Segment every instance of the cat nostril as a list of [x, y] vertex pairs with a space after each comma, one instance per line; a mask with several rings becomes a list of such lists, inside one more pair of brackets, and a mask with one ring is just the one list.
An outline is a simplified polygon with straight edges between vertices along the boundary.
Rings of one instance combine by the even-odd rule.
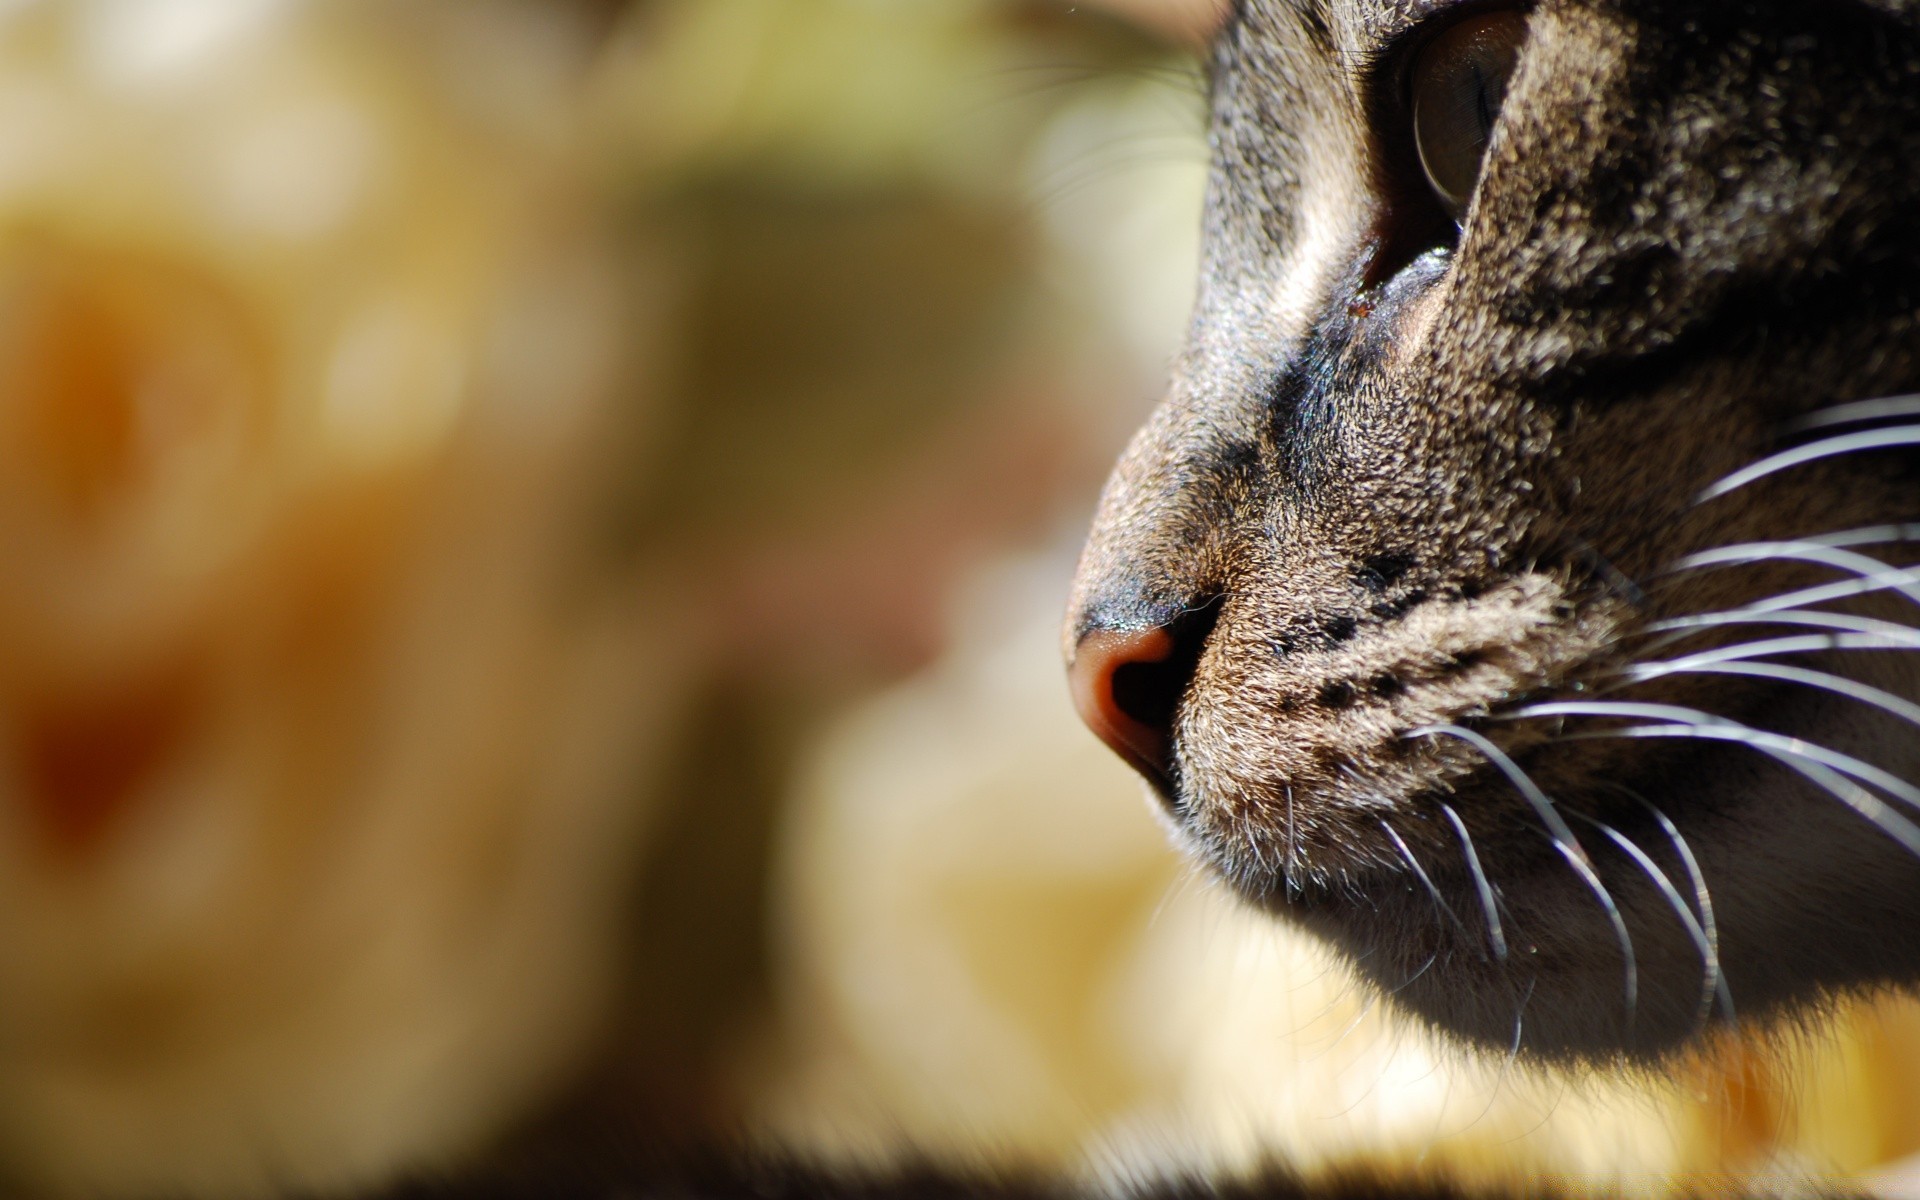
[[1164, 791], [1171, 786], [1174, 716], [1198, 659], [1167, 626], [1133, 630], [1095, 629], [1081, 638], [1069, 668], [1069, 680], [1075, 703], [1084, 722], [1115, 752]]

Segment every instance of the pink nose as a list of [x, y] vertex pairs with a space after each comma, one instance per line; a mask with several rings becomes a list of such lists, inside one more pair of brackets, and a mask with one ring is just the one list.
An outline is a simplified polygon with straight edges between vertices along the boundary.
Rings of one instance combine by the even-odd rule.
[[1080, 716], [1090, 729], [1125, 761], [1165, 791], [1172, 785], [1173, 719], [1192, 666], [1179, 660], [1177, 638], [1164, 626], [1125, 631], [1097, 629], [1086, 634], [1077, 645], [1069, 670], [1070, 689]]

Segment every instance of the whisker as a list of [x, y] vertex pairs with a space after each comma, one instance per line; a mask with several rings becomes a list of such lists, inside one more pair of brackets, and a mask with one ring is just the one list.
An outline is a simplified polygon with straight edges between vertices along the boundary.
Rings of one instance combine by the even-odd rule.
[[1195, 885], [1209, 879], [1202, 860], [1197, 854], [1183, 853], [1178, 856], [1181, 866], [1177, 875], [1166, 887], [1157, 901], [1146, 923], [1147, 929], [1157, 928], [1172, 903], [1188, 894]]
[[[1569, 740], [1615, 737], [1679, 737], [1747, 744], [1820, 783], [1920, 857], [1920, 826], [1869, 792], [1851, 783], [1855, 779], [1887, 791], [1920, 809], [1920, 789], [1871, 764], [1831, 749], [1747, 726], [1723, 717], [1673, 705], [1642, 702], [1601, 701], [1591, 702], [1571, 701], [1536, 704], [1510, 714], [1516, 718], [1582, 716], [1661, 720], [1671, 724], [1594, 731], [1563, 735]], [[1823, 781], [1828, 774], [1846, 784], [1846, 795]]]
[[1334, 1053], [1367, 1019], [1372, 1013], [1379, 1000], [1380, 995], [1378, 991], [1368, 989], [1360, 1007], [1353, 1017], [1329, 1043], [1308, 1061], [1319, 1061], [1322, 1057]]
[[[1815, 761], [1851, 777], [1891, 793], [1920, 810], [1920, 788], [1881, 768], [1853, 756], [1797, 738], [1755, 728], [1727, 718], [1681, 706], [1652, 702], [1624, 701], [1556, 701], [1533, 705], [1514, 711], [1513, 717], [1592, 716], [1658, 720], [1679, 723], [1710, 739], [1731, 741], [1769, 748]], [[1673, 726], [1648, 727], [1640, 736], [1672, 736], [1682, 732]], [[1584, 732], [1565, 736], [1576, 739], [1589, 736]]]
[[1483, 735], [1457, 725], [1442, 724], [1421, 727], [1408, 731], [1407, 737], [1443, 735], [1467, 742], [1501, 770], [1536, 810], [1550, 832], [1560, 839], [1565, 846], [1586, 862], [1584, 851], [1558, 812], [1555, 804], [1507, 754]]
[[1866, 789], [1840, 773], [1815, 761], [1803, 761], [1769, 749], [1771, 756], [1820, 786], [1853, 809], [1884, 833], [1898, 841], [1911, 853], [1920, 856], [1920, 828]]
[[1397, 830], [1383, 817], [1379, 822], [1401, 856], [1427, 890], [1438, 909], [1451, 919], [1455, 926], [1465, 932], [1465, 925], [1443, 897]]
[[1897, 568], [1870, 556], [1841, 547], [1810, 541], [1778, 541], [1730, 545], [1688, 555], [1674, 562], [1668, 573], [1782, 560], [1803, 562], [1832, 567], [1882, 584], [1920, 605], [1920, 587], [1914, 587], [1913, 567]]
[[1847, 632], [1868, 633], [1909, 642], [1920, 648], [1920, 631], [1891, 621], [1875, 618], [1816, 610], [1742, 608], [1694, 614], [1650, 623], [1644, 628], [1647, 633], [1677, 632], [1698, 629], [1742, 625], [1782, 625], [1818, 628]]
[[[1529, 978], [1525, 992], [1519, 993], [1516, 1005], [1510, 1047], [1503, 1057], [1485, 1104], [1476, 1116], [1467, 1121], [1460, 1133], [1479, 1125], [1493, 1111], [1513, 1066], [1518, 1059], [1523, 1040], [1524, 1014], [1537, 987], [1539, 977], [1537, 973]], [[1449, 1080], [1447, 1098], [1451, 1099], [1453, 1083]]]
[[[1265, 838], [1262, 830], [1250, 811], [1244, 811], [1239, 815], [1240, 829], [1237, 841], [1252, 858], [1257, 875], [1263, 877], [1270, 873], [1265, 854]], [[1287, 882], [1291, 888], [1293, 881], [1288, 877]], [[1283, 877], [1287, 876], [1283, 865]]]
[[1434, 964], [1438, 959], [1440, 951], [1436, 949], [1418, 969], [1401, 982], [1388, 990], [1388, 995], [1396, 995], [1419, 980]]
[[1631, 669], [1628, 673], [1635, 683], [1671, 675], [1692, 675], [1707, 674], [1767, 679], [1787, 683], [1798, 683], [1861, 701], [1920, 727], [1920, 706], [1882, 689], [1833, 673], [1784, 664], [1749, 662], [1724, 662], [1690, 668], [1664, 663], [1644, 664]]
[[1795, 626], [1848, 632], [1877, 634], [1902, 643], [1902, 647], [1920, 648], [1920, 631], [1892, 621], [1821, 610], [1739, 608], [1691, 614], [1648, 623], [1634, 633], [1652, 639], [1640, 654], [1657, 653], [1685, 643], [1694, 632], [1705, 629], [1750, 625], [1769, 626]]
[[1726, 476], [1703, 491], [1695, 503], [1703, 503], [1728, 494], [1757, 480], [1792, 468], [1823, 459], [1862, 451], [1920, 444], [1920, 426], [1905, 425], [1861, 431], [1825, 438], [1771, 455]]
[[1644, 639], [1644, 646], [1634, 653], [1639, 658], [1683, 645], [1698, 631], [1737, 626], [1786, 626], [1880, 635], [1920, 649], [1920, 630], [1889, 620], [1818, 610], [1760, 608], [1750, 605], [1737, 608], [1699, 612], [1652, 621], [1622, 633], [1621, 640]]
[[1920, 541], [1920, 524], [1899, 523], [1865, 527], [1806, 537], [1801, 540], [1827, 546], [1846, 546]]
[[1693, 884], [1698, 905], [1700, 922], [1712, 952], [1707, 989], [1720, 997], [1725, 1018], [1731, 1024], [1736, 1018], [1730, 990], [1724, 979], [1720, 959], [1716, 916], [1709, 888], [1700, 865], [1689, 844], [1667, 813], [1631, 789], [1621, 789], [1634, 798], [1653, 815], [1679, 856]]
[[1920, 567], [1902, 569], [1893, 573], [1895, 577], [1884, 580], [1868, 579], [1853, 579], [1812, 586], [1751, 603], [1746, 607], [1755, 611], [1772, 611], [1789, 609], [1888, 590], [1892, 588], [1920, 582]]
[[1624, 990], [1627, 1018], [1630, 1024], [1637, 1009], [1637, 962], [1630, 934], [1616, 904], [1600, 879], [1583, 847], [1559, 813], [1556, 805], [1508, 755], [1484, 735], [1460, 726], [1441, 724], [1410, 730], [1408, 736], [1446, 735], [1464, 741], [1478, 750], [1504, 774], [1529, 802], [1548, 829], [1550, 840], [1600, 902], [1620, 942], [1625, 963]]
[[1920, 790], [1875, 766], [1823, 747], [1743, 726], [1731, 727], [1706, 725], [1685, 727], [1665, 725], [1636, 727], [1606, 732], [1627, 733], [1640, 737], [1689, 737], [1745, 744], [1773, 753], [1784, 754], [1814, 762], [1860, 782], [1874, 785], [1892, 793], [1910, 806], [1920, 808]]
[[1793, 422], [1788, 428], [1800, 431], [1892, 417], [1920, 417], [1920, 395], [1907, 394], [1827, 406]]
[[1508, 956], [1507, 944], [1490, 882], [1479, 860], [1473, 841], [1462, 820], [1450, 805], [1442, 802], [1440, 808], [1454, 828], [1461, 842], [1469, 871], [1475, 883], [1486, 921], [1495, 959], [1504, 966]]
[[1512, 1043], [1500, 1071], [1488, 1103], [1488, 1110], [1490, 1112], [1494, 1097], [1505, 1084], [1507, 1074], [1518, 1057], [1523, 1038], [1524, 1014], [1536, 989], [1539, 976], [1535, 975], [1529, 982], [1526, 990], [1516, 1006]]
[[1587, 563], [1590, 568], [1613, 593], [1634, 609], [1645, 605], [1648, 597], [1640, 584], [1623, 572], [1591, 543], [1584, 538], [1570, 537], [1565, 540], [1568, 548]]
[[1298, 895], [1300, 890], [1295, 871], [1299, 855], [1299, 845], [1295, 815], [1294, 795], [1292, 785], [1288, 784], [1286, 788], [1286, 799], [1287, 837], [1286, 860], [1283, 867], [1283, 877], [1290, 894]]
[[[1768, 555], [1752, 553], [1768, 546], [1783, 545], [1804, 547], [1813, 552], [1857, 546], [1920, 542], [1920, 523], [1898, 523], [1877, 525], [1805, 536], [1781, 543], [1751, 543], [1699, 552], [1694, 558], [1724, 557], [1741, 564], [1764, 560]], [[1878, 560], [1870, 560], [1880, 571], [1867, 570], [1888, 587], [1920, 582], [1920, 566], [1890, 569]], [[1884, 590], [1881, 586], [1862, 586], [1850, 581], [1820, 598], [1840, 597], [1865, 591]], [[1648, 587], [1665, 583], [1675, 574], [1687, 569], [1688, 563], [1684, 559], [1648, 582]], [[1627, 578], [1636, 595], [1622, 595], [1637, 605], [1646, 599], [1639, 585]], [[1788, 597], [1776, 597], [1764, 602], [1770, 611]], [[1646, 627], [1642, 632], [1654, 631], [1671, 624], [1663, 620]], [[1697, 567], [1725, 565], [1729, 563], [1700, 561], [1692, 564]], [[1837, 585], [1821, 585], [1822, 592]], [[1732, 554], [1737, 550], [1749, 552], [1741, 555]], [[1602, 560], [1604, 568], [1612, 566]], [[1585, 543], [1575, 543], [1577, 549]]]
[[[1642, 848], [1617, 830], [1597, 819], [1569, 809], [1571, 815], [1597, 829], [1635, 862], [1663, 894], [1701, 955], [1704, 980], [1697, 1021], [1703, 1025], [1714, 1003], [1717, 982], [1724, 989], [1718, 966], [1716, 947], [1709, 941], [1703, 928], [1666, 873]], [[1730, 998], [1722, 996], [1726, 1011], [1731, 1012]]]
[[[1787, 752], [1758, 746], [1765, 753], [1823, 788], [1916, 856], [1920, 858], [1920, 828], [1868, 790], [1834, 770], [1816, 761], [1806, 761]], [[1622, 734], [1628, 736], [1647, 736], [1640, 730], [1622, 730]]]
[[1878, 633], [1832, 633], [1763, 639], [1700, 651], [1683, 657], [1654, 664], [1678, 670], [1725, 662], [1733, 662], [1784, 654], [1842, 650], [1920, 650], [1920, 642], [1909, 632], [1899, 637]]

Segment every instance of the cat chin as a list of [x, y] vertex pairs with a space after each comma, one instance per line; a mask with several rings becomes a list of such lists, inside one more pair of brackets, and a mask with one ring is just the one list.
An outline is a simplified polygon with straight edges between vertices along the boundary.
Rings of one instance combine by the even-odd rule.
[[[1824, 789], [1744, 745], [1649, 747], [1623, 776], [1556, 790], [1559, 809], [1605, 821], [1572, 820], [1585, 871], [1516, 806], [1512, 786], [1493, 769], [1454, 787], [1446, 801], [1472, 833], [1478, 855], [1409, 855], [1382, 830], [1372, 846], [1349, 842], [1333, 857], [1304, 849], [1289, 870], [1271, 849], [1177, 816], [1183, 840], [1250, 903], [1319, 935], [1392, 1004], [1457, 1040], [1491, 1052], [1559, 1065], [1657, 1065], [1734, 1026], [1745, 1032], [1789, 1021], [1843, 995], [1920, 983], [1920, 940], [1887, 932], [1920, 928], [1920, 875], [1907, 848]], [[1886, 744], [1887, 729], [1860, 719], [1858, 708], [1813, 697], [1773, 712], [1808, 741], [1853, 753]]]

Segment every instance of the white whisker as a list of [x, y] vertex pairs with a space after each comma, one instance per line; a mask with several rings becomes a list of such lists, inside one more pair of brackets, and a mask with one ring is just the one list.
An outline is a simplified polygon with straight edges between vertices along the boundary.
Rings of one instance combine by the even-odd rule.
[[1793, 609], [1774, 610], [1745, 607], [1736, 609], [1702, 612], [1650, 622], [1636, 632], [1652, 639], [1641, 654], [1651, 654], [1682, 644], [1696, 631], [1737, 626], [1794, 626], [1847, 632], [1877, 634], [1920, 649], [1920, 631], [1895, 622], [1846, 613]]
[[1841, 633], [1800, 635], [1744, 642], [1697, 652], [1683, 657], [1653, 664], [1673, 670], [1684, 670], [1724, 662], [1734, 662], [1785, 654], [1841, 650], [1920, 650], [1920, 642], [1908, 631], [1899, 637], [1880, 633]]
[[1893, 417], [1920, 417], [1920, 395], [1906, 394], [1828, 406], [1817, 410], [1793, 422], [1789, 427], [1795, 430], [1807, 430]]
[[1625, 963], [1624, 990], [1627, 1019], [1631, 1024], [1637, 1009], [1637, 962], [1629, 932], [1611, 896], [1600, 879], [1583, 847], [1559, 813], [1556, 805], [1508, 755], [1484, 735], [1460, 726], [1441, 724], [1410, 730], [1407, 737], [1445, 735], [1464, 741], [1476, 748], [1506, 776], [1529, 802], [1548, 829], [1550, 840], [1600, 902], [1620, 942]]
[[1798, 683], [1852, 698], [1879, 708], [1920, 727], [1920, 706], [1884, 690], [1849, 678], [1818, 670], [1783, 664], [1748, 662], [1726, 662], [1688, 668], [1668, 663], [1655, 662], [1634, 667], [1627, 672], [1633, 681], [1638, 682], [1667, 676], [1708, 674], [1766, 679], [1789, 683]]
[[[1573, 716], [1616, 717], [1674, 722], [1698, 731], [1703, 737], [1770, 748], [1816, 761], [1845, 775], [1882, 789], [1920, 810], [1920, 788], [1864, 760], [1804, 740], [1755, 728], [1717, 715], [1675, 705], [1633, 701], [1554, 701], [1530, 706], [1514, 711], [1514, 718]], [[1671, 727], [1648, 727], [1639, 736], [1677, 736], [1682, 730]], [[1570, 738], [1586, 737], [1584, 733], [1565, 735]]]
[[1895, 622], [1843, 613], [1794, 609], [1774, 610], [1741, 608], [1701, 613], [1649, 623], [1644, 630], [1650, 633], [1680, 632], [1698, 629], [1743, 625], [1781, 625], [1820, 628], [1838, 631], [1875, 634], [1894, 639], [1908, 640], [1920, 647], [1920, 631]]
[[[1827, 788], [1916, 855], [1920, 855], [1920, 826], [1852, 781], [1856, 780], [1879, 788], [1920, 809], [1920, 789], [1880, 768], [1848, 755], [1798, 739], [1753, 728], [1726, 718], [1674, 705], [1627, 701], [1571, 702], [1535, 704], [1511, 714], [1518, 718], [1580, 716], [1659, 720], [1672, 723], [1658, 726], [1637, 726], [1564, 735], [1568, 740], [1619, 737], [1653, 738], [1666, 737], [1731, 742], [1756, 748]], [[1838, 789], [1830, 780], [1847, 785]]]
[[1703, 986], [1705, 990], [1720, 997], [1724, 1017], [1731, 1024], [1736, 1018], [1730, 990], [1724, 978], [1720, 961], [1717, 922], [1710, 891], [1702, 869], [1688, 842], [1668, 815], [1650, 801], [1629, 789], [1622, 788], [1653, 815], [1679, 856], [1694, 886], [1700, 922], [1713, 954], [1708, 971], [1709, 979]]
[[1920, 541], [1920, 524], [1902, 523], [1872, 526], [1807, 537], [1799, 540], [1835, 547]]
[[[1853, 809], [1872, 824], [1916, 856], [1920, 858], [1920, 827], [1860, 785], [1816, 761], [1808, 761], [1787, 752], [1762, 746], [1758, 748], [1786, 766], [1812, 781]], [[1628, 736], [1649, 736], [1634, 730], [1622, 730], [1622, 734]]]
[[1916, 604], [1920, 604], [1920, 587], [1915, 587], [1914, 568], [1896, 568], [1878, 559], [1838, 546], [1805, 540], [1737, 544], [1691, 554], [1678, 560], [1670, 570], [1674, 572], [1777, 561], [1794, 561], [1832, 567], [1897, 591]]
[[1289, 893], [1297, 895], [1300, 889], [1297, 879], [1296, 868], [1299, 858], [1299, 842], [1295, 815], [1294, 796], [1292, 784], [1287, 784], [1285, 789], [1286, 799], [1286, 859], [1283, 869], [1283, 877]]
[[1765, 457], [1747, 467], [1726, 476], [1703, 491], [1696, 501], [1701, 503], [1721, 497], [1762, 478], [1802, 465], [1831, 457], [1871, 450], [1920, 444], [1920, 426], [1909, 425], [1866, 430], [1822, 439]]
[[1662, 893], [1701, 955], [1704, 983], [1697, 1021], [1703, 1024], [1711, 1010], [1718, 985], [1726, 1012], [1731, 1013], [1730, 996], [1726, 998], [1717, 960], [1717, 949], [1666, 873], [1640, 846], [1604, 822], [1577, 812], [1570, 814], [1597, 829], [1635, 862]]
[[1490, 882], [1479, 860], [1473, 841], [1462, 820], [1449, 804], [1442, 802], [1440, 807], [1444, 815], [1448, 818], [1461, 842], [1469, 872], [1475, 883], [1484, 914], [1495, 959], [1504, 965], [1508, 956], [1508, 948]]
[[1440, 912], [1444, 912], [1457, 928], [1465, 930], [1464, 924], [1443, 897], [1414, 854], [1396, 829], [1383, 816], [1380, 823], [1403, 859], [1409, 866], [1426, 889]]
[[1811, 586], [1751, 603], [1746, 607], [1751, 611], [1779, 611], [1797, 609], [1810, 605], [1909, 586], [1920, 582], [1920, 567], [1900, 568], [1885, 579], [1859, 578]]

